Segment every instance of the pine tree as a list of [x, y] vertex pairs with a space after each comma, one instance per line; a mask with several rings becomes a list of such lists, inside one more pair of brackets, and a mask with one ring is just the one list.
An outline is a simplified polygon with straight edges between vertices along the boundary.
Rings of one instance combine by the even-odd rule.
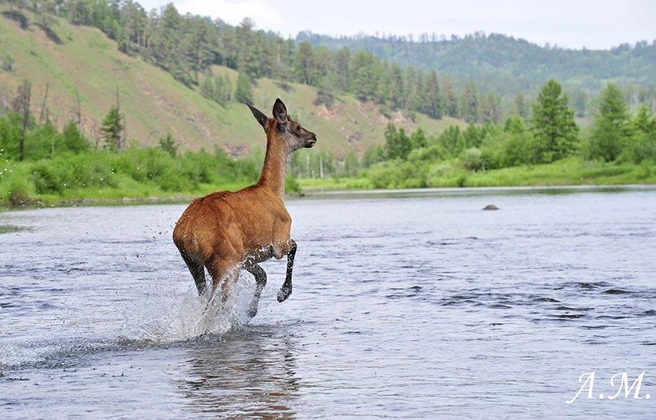
[[24, 79], [18, 89], [18, 94], [16, 98], [14, 98], [12, 106], [13, 110], [20, 116], [21, 122], [21, 134], [19, 138], [18, 151], [18, 157], [20, 161], [25, 160], [25, 142], [28, 128], [30, 128], [31, 116], [30, 110], [31, 94], [31, 81]]
[[80, 130], [77, 124], [71, 120], [65, 126], [62, 131], [60, 147], [58, 148], [62, 150], [66, 150], [78, 153], [88, 150], [90, 145], [84, 135]]
[[479, 118], [479, 102], [477, 90], [476, 85], [471, 79], [465, 86], [462, 97], [461, 102], [461, 116], [466, 122], [471, 123], [477, 122]]
[[104, 148], [114, 152], [122, 150], [123, 146], [124, 117], [120, 112], [118, 106], [112, 106], [106, 116], [100, 129], [102, 138], [105, 141]]
[[541, 161], [545, 163], [550, 163], [570, 155], [576, 150], [578, 139], [578, 127], [574, 120], [574, 111], [568, 107], [568, 96], [562, 92], [562, 86], [551, 78], [543, 87], [538, 96], [537, 100], [533, 105], [532, 130], [539, 150], [537, 151]]
[[339, 50], [333, 55], [334, 59], [334, 66], [333, 64], [335, 80], [333, 84], [335, 88], [342, 92], [346, 92], [348, 88], [349, 84], [349, 73], [350, 51], [348, 48], [344, 47]]
[[238, 44], [237, 57], [238, 57], [237, 64], [239, 72], [244, 73], [252, 80], [260, 76], [261, 69], [260, 58], [258, 51], [258, 44], [254, 29], [255, 23], [249, 18], [245, 18], [241, 21], [239, 26], [235, 28], [235, 32]]
[[406, 135], [403, 128], [397, 129], [392, 123], [388, 123], [385, 134], [387, 157], [391, 160], [396, 159], [401, 159], [405, 160], [412, 149], [411, 139]]
[[599, 158], [605, 161], [613, 161], [617, 159], [628, 142], [632, 134], [630, 119], [626, 102], [622, 93], [618, 86], [611, 83], [600, 93], [600, 99], [599, 108], [595, 116], [593, 129], [590, 141], [590, 154], [592, 158]]
[[18, 94], [13, 103], [13, 109], [21, 118], [21, 134], [19, 138], [18, 149], [18, 156], [21, 161], [25, 159], [25, 152], [24, 152], [26, 133], [29, 125], [30, 119], [31, 82], [25, 79], [19, 87], [18, 90]]
[[633, 121], [633, 128], [636, 132], [645, 134], [650, 133], [656, 131], [656, 120], [653, 119], [648, 107], [644, 105], [639, 108], [639, 110], [637, 114]]
[[453, 157], [457, 157], [463, 149], [463, 144], [464, 142], [459, 126], [455, 125], [451, 125], [446, 128], [438, 138], [440, 145]]
[[238, 75], [236, 83], [235, 94], [234, 96], [236, 101], [243, 103], [253, 104], [253, 91], [250, 78], [244, 73], [240, 72]]
[[446, 116], [452, 117], [456, 117], [458, 114], [458, 102], [453, 85], [450, 78], [446, 77], [443, 81], [442, 86], [444, 102], [444, 112]]
[[173, 158], [176, 156], [178, 147], [175, 142], [171, 133], [167, 132], [166, 138], [159, 138], [159, 148], [166, 152]]
[[639, 110], [638, 113], [632, 122], [632, 128], [635, 133], [627, 150], [627, 155], [633, 162], [638, 163], [642, 162], [646, 160], [656, 161], [656, 121], [646, 105], [642, 105]]
[[188, 34], [190, 48], [187, 53], [187, 57], [190, 67], [194, 74], [194, 79], [197, 84], [199, 77], [199, 73], [202, 73], [209, 69], [214, 58], [214, 55], [218, 49], [218, 44], [216, 30], [213, 24], [208, 19], [197, 17], [191, 18], [191, 23], [190, 34]]
[[523, 93], [519, 92], [515, 97], [514, 102], [515, 110], [520, 117], [526, 120], [529, 115], [529, 102], [526, 98]]
[[432, 118], [437, 119], [441, 119], [443, 114], [443, 99], [441, 94], [437, 72], [433, 69], [427, 77], [422, 111]]
[[372, 53], [359, 50], [352, 56], [349, 69], [351, 84], [350, 90], [360, 101], [364, 101], [372, 99], [376, 90], [376, 85], [375, 74], [377, 62]]
[[423, 104], [423, 97], [425, 88], [424, 85], [424, 73], [420, 70], [416, 70], [414, 67], [410, 66], [406, 69], [406, 93], [407, 97], [405, 107], [408, 111], [421, 111]]
[[483, 139], [485, 135], [485, 131], [482, 127], [479, 130], [476, 125], [471, 122], [462, 133], [463, 147], [465, 149], [473, 148], [477, 148], [481, 146]]
[[190, 28], [188, 20], [183, 18], [178, 12], [173, 3], [169, 3], [163, 8], [162, 13], [156, 24], [156, 30], [152, 39], [152, 55], [157, 64], [164, 68], [177, 80], [189, 86], [191, 85], [193, 79], [190, 73], [190, 64], [188, 58], [188, 54], [191, 49], [190, 37], [185, 35]]
[[427, 146], [428, 142], [428, 140], [424, 132], [421, 128], [422, 127], [419, 127], [412, 133], [411, 138], [411, 144], [413, 149], [418, 148], [423, 148]]
[[308, 41], [304, 41], [299, 44], [296, 57], [294, 64], [294, 70], [298, 82], [303, 84], [312, 85], [315, 81], [317, 77], [315, 73], [315, 64], [314, 49]]
[[392, 109], [400, 109], [404, 107], [405, 98], [405, 94], [403, 72], [401, 68], [397, 63], [393, 63], [390, 68], [389, 73], [389, 92], [389, 100], [388, 102]]

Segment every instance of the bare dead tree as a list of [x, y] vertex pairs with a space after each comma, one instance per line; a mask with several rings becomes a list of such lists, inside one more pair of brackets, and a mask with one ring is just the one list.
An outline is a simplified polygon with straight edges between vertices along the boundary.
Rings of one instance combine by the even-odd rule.
[[93, 139], [94, 143], [94, 148], [97, 149], [99, 148], [99, 144], [102, 137], [101, 134], [101, 129], [99, 129], [96, 123], [92, 121], [90, 130], [91, 134], [91, 138]]
[[40, 113], [39, 123], [40, 125], [49, 120], [49, 115], [47, 107], [47, 99], [49, 87], [49, 81], [46, 85], [44, 97], [41, 109], [41, 115]]
[[19, 160], [23, 161], [25, 157], [25, 151], [24, 149], [26, 133], [29, 126], [30, 112], [31, 88], [31, 82], [25, 78], [18, 89], [18, 94], [14, 101], [13, 105], [14, 111], [18, 113], [22, 118], [22, 126], [21, 135], [19, 141]]
[[116, 108], [117, 118], [114, 120], [116, 136], [116, 147], [118, 151], [122, 151], [124, 147], [125, 129], [125, 124], [121, 124], [122, 117], [120, 111], [120, 106], [119, 89], [116, 85]]
[[75, 98], [76, 102], [75, 115], [76, 121], [78, 128], [80, 128], [82, 119], [81, 114], [81, 101], [79, 93], [76, 89], [75, 91]]

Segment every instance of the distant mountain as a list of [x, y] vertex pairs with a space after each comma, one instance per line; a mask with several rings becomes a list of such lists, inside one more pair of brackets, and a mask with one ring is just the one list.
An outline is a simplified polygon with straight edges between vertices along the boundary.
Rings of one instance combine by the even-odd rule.
[[481, 33], [448, 39], [431, 39], [425, 36], [414, 42], [402, 37], [378, 37], [365, 35], [350, 37], [334, 37], [302, 32], [296, 38], [297, 42], [307, 41], [314, 46], [325, 46], [334, 51], [344, 47], [352, 51], [362, 50], [367, 51], [384, 60], [425, 70], [435, 69], [442, 75], [449, 75], [460, 87], [470, 79], [490, 91], [503, 95], [537, 91], [549, 78], [554, 78], [567, 88], [580, 88], [595, 94], [610, 81], [623, 85], [647, 86], [656, 84], [656, 40], [639, 42], [635, 45], [624, 44], [610, 50], [575, 50], [536, 45], [525, 40], [498, 34], [485, 35]]

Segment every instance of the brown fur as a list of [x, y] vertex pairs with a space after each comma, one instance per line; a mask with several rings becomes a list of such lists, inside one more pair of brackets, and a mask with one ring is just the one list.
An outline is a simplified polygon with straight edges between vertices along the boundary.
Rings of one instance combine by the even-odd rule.
[[292, 152], [302, 147], [312, 147], [316, 141], [315, 134], [304, 129], [287, 115], [285, 104], [277, 98], [273, 108], [274, 118], [269, 118], [249, 105], [253, 114], [267, 134], [267, 149], [261, 176], [256, 184], [236, 192], [216, 192], [193, 200], [179, 219], [173, 231], [173, 239], [194, 278], [200, 295], [206, 288], [204, 268], [208, 271], [212, 280], [212, 295], [222, 280], [222, 302], [227, 299], [230, 287], [237, 279], [242, 268], [254, 274], [257, 285], [250, 311], [251, 316], [256, 315], [260, 294], [266, 283], [266, 274], [258, 263], [273, 257], [279, 259], [288, 255], [287, 276], [278, 296], [278, 301], [282, 302], [291, 294], [292, 288], [291, 278], [296, 244], [290, 236], [291, 218], [284, 204], [284, 188], [287, 162]]

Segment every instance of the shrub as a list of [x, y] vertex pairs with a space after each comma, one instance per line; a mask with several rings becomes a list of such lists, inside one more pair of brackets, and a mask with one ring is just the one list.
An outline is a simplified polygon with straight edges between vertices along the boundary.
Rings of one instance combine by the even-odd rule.
[[32, 201], [29, 184], [25, 178], [21, 176], [14, 176], [11, 180], [9, 187], [8, 197], [8, 202], [12, 205], [22, 205], [28, 203]]
[[436, 144], [426, 147], [424, 147], [412, 150], [408, 156], [408, 160], [412, 162], [426, 162], [442, 160], [446, 159], [449, 153], [440, 145]]
[[302, 191], [300, 185], [297, 180], [293, 175], [288, 175], [285, 181], [285, 192], [289, 193], [302, 194]]
[[465, 169], [475, 171], [479, 170], [484, 169], [484, 163], [481, 151], [477, 148], [470, 148], [463, 152], [460, 159], [462, 164]]
[[625, 152], [627, 159], [634, 163], [639, 163], [651, 160], [652, 161], [656, 162], [656, 131], [640, 135], [628, 146]]

